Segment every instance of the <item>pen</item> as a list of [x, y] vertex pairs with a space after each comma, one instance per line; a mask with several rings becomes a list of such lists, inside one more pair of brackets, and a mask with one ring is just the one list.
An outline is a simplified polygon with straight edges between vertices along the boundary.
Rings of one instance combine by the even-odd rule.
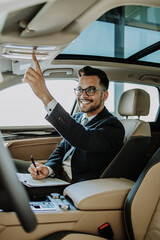
[[[33, 156], [31, 154], [31, 160], [35, 168], [36, 168], [36, 166]], [[38, 170], [37, 171], [37, 175], [40, 176]]]

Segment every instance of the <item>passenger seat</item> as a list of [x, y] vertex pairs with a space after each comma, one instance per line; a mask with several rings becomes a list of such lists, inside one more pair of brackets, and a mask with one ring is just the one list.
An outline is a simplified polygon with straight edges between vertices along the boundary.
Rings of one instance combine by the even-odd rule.
[[131, 180], [136, 181], [139, 175], [145, 166], [147, 162], [146, 161], [145, 155], [150, 142], [151, 136], [151, 132], [149, 123], [148, 123], [139, 119], [142, 116], [146, 116], [149, 114], [150, 104], [150, 98], [149, 94], [145, 91], [141, 89], [132, 89], [123, 93], [120, 99], [118, 109], [120, 115], [124, 117], [125, 115], [125, 119], [120, 120], [125, 128], [125, 135], [124, 144], [120, 151], [115, 157], [111, 163], [106, 168], [100, 177], [101, 178], [119, 177], [123, 177]]

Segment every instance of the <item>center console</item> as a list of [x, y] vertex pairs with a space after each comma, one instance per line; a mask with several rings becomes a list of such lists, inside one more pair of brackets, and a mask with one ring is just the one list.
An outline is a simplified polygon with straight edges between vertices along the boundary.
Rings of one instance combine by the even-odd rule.
[[121, 240], [126, 239], [126, 232], [124, 222], [123, 213], [124, 203], [128, 193], [135, 182], [121, 178], [107, 178], [105, 179], [96, 179], [72, 184], [64, 188], [63, 193], [57, 191], [49, 192], [47, 194], [39, 193], [37, 198], [35, 193], [34, 198], [30, 198], [30, 206], [37, 218], [37, 227], [33, 233], [26, 233], [23, 229], [15, 213], [11, 212], [0, 212], [0, 239], [5, 240], [11, 239], [11, 237], [16, 236], [16, 240], [24, 239], [29, 240], [41, 239], [42, 237], [54, 232], [69, 230], [68, 231], [82, 232], [97, 235], [99, 234], [98, 227], [106, 223], [111, 225], [115, 238]]
[[105, 179], [98, 179], [86, 181], [70, 185], [64, 189], [63, 194], [57, 193], [51, 193], [46, 196], [40, 195], [42, 196], [30, 201], [30, 205], [33, 211], [44, 211], [77, 210], [75, 209], [84, 210], [98, 210], [123, 209], [124, 202], [127, 195], [132, 186], [133, 186], [134, 182], [130, 180], [122, 178], [109, 178]]
[[33, 211], [57, 211], [64, 210], [62, 211], [72, 210], [76, 210], [76, 209], [72, 202], [68, 200], [65, 196], [61, 195], [58, 193], [51, 193], [50, 195], [45, 197], [46, 198], [40, 201], [30, 201], [30, 206]]

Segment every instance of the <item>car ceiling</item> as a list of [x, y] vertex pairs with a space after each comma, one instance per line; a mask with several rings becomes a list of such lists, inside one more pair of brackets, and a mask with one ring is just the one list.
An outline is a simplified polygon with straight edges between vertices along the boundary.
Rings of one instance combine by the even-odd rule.
[[[94, 21], [107, 11], [113, 8], [124, 5], [137, 5], [141, 4], [141, 0], [111, 0], [59, 0], [52, 0], [48, 1], [36, 0], [29, 0], [25, 1], [19, 0], [1, 0], [0, 5], [0, 51], [2, 54], [2, 47], [6, 44], [14, 44], [38, 46], [55, 46], [55, 48], [50, 59], [46, 61], [40, 62], [41, 67], [43, 71], [48, 70], [45, 68], [51, 69], [50, 74], [45, 78], [55, 77], [76, 78], [78, 68], [87, 65], [97, 66], [106, 71], [110, 79], [114, 81], [125, 81], [132, 82], [136, 81], [141, 83], [145, 83], [160, 86], [160, 70], [158, 67], [130, 65], [126, 63], [95, 61], [64, 59], [63, 58], [59, 59], [56, 58], [65, 47], [70, 43], [87, 27]], [[30, 60], [12, 60], [1, 57], [0, 60], [0, 69], [2, 76], [0, 79], [0, 89], [2, 89], [20, 82], [24, 73], [30, 65], [32, 65]], [[143, 0], [143, 5], [154, 6], [160, 6], [160, 2], [156, 0]], [[70, 69], [69, 74], [66, 69]]]

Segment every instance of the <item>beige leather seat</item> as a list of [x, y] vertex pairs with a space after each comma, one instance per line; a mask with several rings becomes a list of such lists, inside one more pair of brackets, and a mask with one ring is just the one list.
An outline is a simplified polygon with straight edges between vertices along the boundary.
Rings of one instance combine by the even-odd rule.
[[[119, 102], [118, 111], [121, 116], [127, 118], [119, 121], [123, 122], [122, 123], [125, 129], [125, 141], [130, 139], [132, 137], [139, 136], [143, 136], [150, 137], [151, 135], [150, 127], [148, 123], [139, 119], [142, 116], [146, 116], [149, 114], [150, 106], [150, 97], [148, 93], [144, 90], [140, 89], [130, 89], [132, 90], [125, 91], [122, 95]], [[132, 117], [137, 117], [135, 118], [130, 118]]]
[[131, 240], [160, 240], [160, 147], [154, 155], [143, 171], [128, 195], [125, 205], [125, 220], [128, 234]]
[[141, 116], [147, 116], [149, 113], [150, 103], [150, 99], [149, 94], [145, 91], [141, 89], [133, 89], [127, 91], [123, 93], [120, 99], [119, 104], [118, 110], [120, 115], [126, 118], [121, 120], [121, 121], [125, 129], [125, 138], [123, 147], [121, 149], [110, 164], [104, 171], [101, 176], [101, 178], [114, 177], [123, 177], [131, 180], [136, 181], [139, 175], [143, 169], [146, 164], [148, 160], [145, 156], [148, 147], [151, 139], [151, 132], [149, 123], [141, 120], [140, 119]]
[[[125, 221], [127, 233], [128, 235], [128, 239], [133, 240], [160, 240], [160, 148], [159, 148], [147, 165], [128, 194], [124, 208]], [[95, 236], [88, 234], [78, 233], [65, 231], [61, 232], [54, 233], [42, 239], [45, 240], [99, 240], [106, 239], [99, 236]]]

